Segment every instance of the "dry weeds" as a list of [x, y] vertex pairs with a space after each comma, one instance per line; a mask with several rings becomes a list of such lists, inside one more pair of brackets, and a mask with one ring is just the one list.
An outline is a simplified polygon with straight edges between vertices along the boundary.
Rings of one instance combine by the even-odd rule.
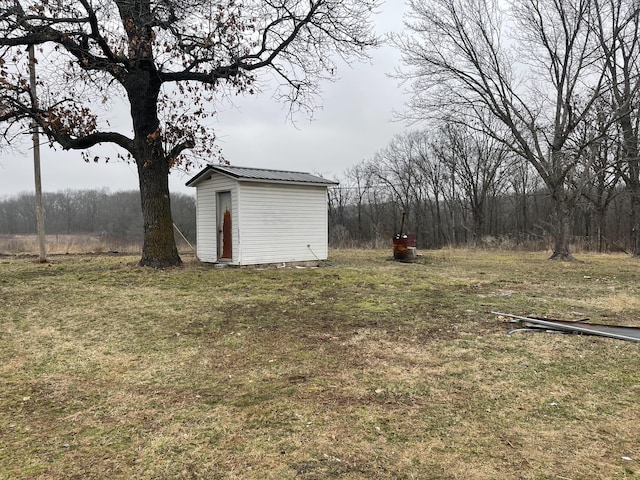
[[[137, 254], [141, 252], [142, 242], [124, 238], [98, 234], [53, 234], [46, 236], [45, 250], [47, 255], [94, 253], [107, 253], [112, 252]], [[16, 235], [0, 234], [0, 255], [37, 255], [39, 251], [38, 237], [34, 235]], [[179, 250], [188, 256], [193, 254], [192, 246], [186, 243], [180, 236], [176, 234], [176, 240]]]
[[322, 268], [217, 269], [189, 261], [183, 268], [157, 271], [135, 266], [138, 257], [95, 255], [53, 257], [51, 265], [40, 265], [30, 258], [0, 257], [0, 442], [0, 479], [116, 478], [293, 479], [639, 479], [640, 363], [637, 344], [601, 338], [533, 333], [504, 335], [511, 327], [487, 312], [494, 311], [568, 318], [588, 316], [597, 322], [640, 325], [639, 264], [621, 255], [582, 255], [583, 263], [551, 263], [544, 254], [442, 250], [427, 253], [413, 265], [389, 261], [387, 251], [336, 251]]

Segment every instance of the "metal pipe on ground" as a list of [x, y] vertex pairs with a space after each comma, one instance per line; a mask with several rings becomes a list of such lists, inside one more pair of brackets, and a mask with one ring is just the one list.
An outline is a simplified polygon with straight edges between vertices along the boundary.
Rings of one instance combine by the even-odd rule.
[[532, 317], [521, 316], [498, 312], [491, 312], [492, 314], [515, 319], [524, 325], [529, 330], [533, 329], [542, 330], [550, 330], [567, 333], [577, 333], [589, 335], [593, 335], [635, 342], [640, 342], [640, 327], [628, 326], [619, 326], [600, 324], [593, 324], [582, 321], [576, 322], [563, 320], [543, 319]]

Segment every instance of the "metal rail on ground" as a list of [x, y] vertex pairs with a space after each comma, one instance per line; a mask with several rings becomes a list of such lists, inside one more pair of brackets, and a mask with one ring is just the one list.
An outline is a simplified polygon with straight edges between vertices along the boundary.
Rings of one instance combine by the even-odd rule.
[[583, 334], [600, 336], [635, 342], [640, 342], [640, 327], [626, 326], [617, 326], [601, 324], [594, 324], [583, 322], [574, 322], [562, 320], [546, 319], [542, 319], [497, 312], [491, 312], [492, 314], [511, 318], [518, 320], [526, 326], [530, 326], [537, 328], [543, 327], [550, 330], [562, 332], [579, 333]]

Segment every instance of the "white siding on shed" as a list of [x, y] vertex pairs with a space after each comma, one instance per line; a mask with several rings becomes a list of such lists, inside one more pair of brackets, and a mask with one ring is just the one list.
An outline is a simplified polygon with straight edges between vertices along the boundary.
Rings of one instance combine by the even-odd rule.
[[220, 175], [215, 175], [211, 178], [203, 181], [197, 186], [196, 193], [197, 250], [197, 257], [203, 262], [217, 262], [217, 225], [216, 221], [217, 201], [217, 192], [230, 191], [232, 199], [232, 218], [233, 254], [235, 263], [239, 251], [238, 236], [238, 200], [237, 181]]
[[327, 231], [327, 186], [316, 186], [288, 184], [276, 184], [249, 182], [240, 182], [239, 187], [239, 208], [241, 256], [238, 261], [244, 265], [282, 262], [309, 261], [328, 258]]
[[[223, 262], [235, 265], [243, 265], [322, 260], [328, 258], [328, 208], [327, 187], [336, 183], [307, 173], [220, 165], [209, 165], [186, 184], [196, 187], [197, 255], [202, 262]], [[232, 260], [218, 258], [218, 245], [221, 226], [216, 215], [222, 215], [217, 204], [224, 198], [224, 209], [228, 204], [228, 197], [225, 192], [231, 193]], [[230, 234], [225, 226], [225, 238]], [[225, 257], [229, 253], [225, 246]]]

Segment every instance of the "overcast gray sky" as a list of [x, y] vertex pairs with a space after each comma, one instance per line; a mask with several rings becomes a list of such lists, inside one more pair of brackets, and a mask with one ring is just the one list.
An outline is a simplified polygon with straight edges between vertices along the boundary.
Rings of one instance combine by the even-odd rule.
[[[388, 77], [399, 64], [400, 54], [389, 46], [384, 45], [372, 53], [371, 62], [339, 65], [337, 81], [323, 84], [323, 95], [318, 103], [323, 107], [314, 113], [313, 120], [298, 114], [295, 126], [287, 118], [287, 109], [272, 99], [269, 91], [256, 96], [234, 99], [235, 107], [219, 110], [214, 127], [224, 156], [232, 165], [313, 172], [329, 177], [341, 175], [346, 168], [372, 156], [376, 150], [384, 147], [394, 135], [406, 128], [400, 123], [391, 121], [393, 110], [402, 110], [404, 102], [402, 89], [396, 80]], [[109, 163], [85, 163], [77, 152], [52, 151], [42, 147], [42, 189], [49, 192], [67, 189], [94, 189], [107, 188], [112, 191], [138, 189], [136, 166], [113, 160]], [[0, 197], [34, 190], [33, 162], [30, 150], [21, 156], [4, 150], [0, 154]], [[402, 29], [402, 14], [405, 10], [404, 0], [385, 0], [375, 20], [379, 34]], [[196, 172], [173, 172], [170, 177], [170, 191], [195, 193], [183, 185]], [[106, 147], [106, 154], [115, 159], [116, 147]]]

